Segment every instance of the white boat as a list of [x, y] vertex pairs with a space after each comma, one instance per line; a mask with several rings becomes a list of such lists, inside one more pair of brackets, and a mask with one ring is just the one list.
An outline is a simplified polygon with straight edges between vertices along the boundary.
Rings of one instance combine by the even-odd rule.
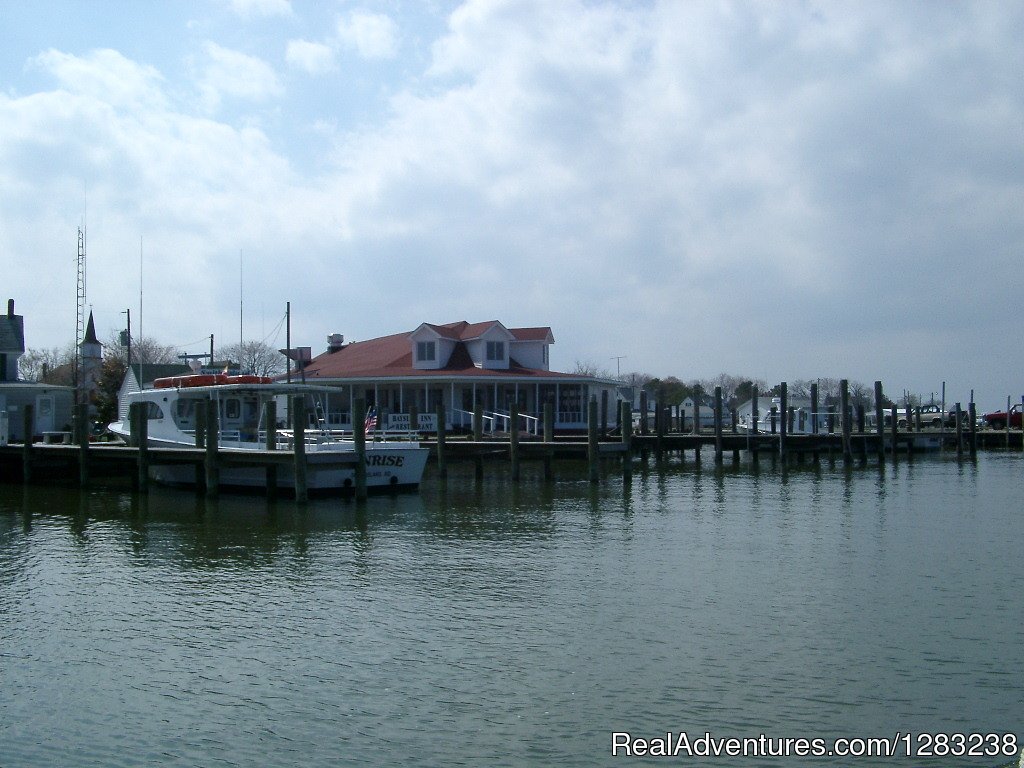
[[[355, 489], [355, 467], [338, 460], [355, 458], [355, 443], [351, 433], [329, 428], [340, 421], [338, 412], [331, 409], [341, 399], [337, 390], [310, 385], [278, 383], [252, 376], [194, 375], [157, 379], [153, 388], [127, 394], [121, 412], [129, 412], [125, 406], [139, 401], [146, 404], [148, 447], [195, 447], [196, 415], [211, 400], [217, 404], [219, 450], [228, 453], [266, 450], [268, 431], [273, 430], [275, 447], [291, 451], [293, 432], [287, 426], [292, 398], [302, 395], [310, 421], [303, 440], [307, 462], [308, 490], [325, 492]], [[414, 489], [420, 484], [429, 450], [410, 440], [387, 440], [384, 434], [374, 430], [367, 434], [365, 456], [367, 490]], [[221, 487], [264, 488], [266, 483], [265, 467], [226, 467], [220, 469]], [[169, 485], [193, 485], [196, 477], [194, 465], [152, 463], [150, 470], [152, 480]], [[278, 467], [277, 483], [280, 488], [294, 488], [294, 473], [290, 463]], [[108, 426], [110, 431], [129, 441], [132, 432], [128, 416]], [[277, 424], [265, 424], [267, 401], [277, 403]]]
[[[738, 415], [737, 429], [742, 432], [752, 432], [755, 426], [758, 433], [768, 434], [781, 432], [783, 415], [781, 411], [781, 398], [759, 398], [758, 409], [758, 420], [754, 421], [750, 410], [746, 410]], [[813, 412], [809, 402], [793, 401], [792, 406], [793, 415], [787, 429], [787, 434], [828, 434], [828, 412], [819, 411], [816, 422], [812, 417]]]

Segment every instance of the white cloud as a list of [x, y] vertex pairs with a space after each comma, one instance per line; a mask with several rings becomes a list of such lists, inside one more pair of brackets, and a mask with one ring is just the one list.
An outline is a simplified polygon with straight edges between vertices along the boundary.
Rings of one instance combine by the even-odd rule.
[[286, 59], [289, 65], [302, 70], [310, 74], [321, 74], [332, 70], [335, 66], [335, 54], [332, 48], [325, 44], [301, 40], [292, 40], [287, 43]]
[[337, 20], [337, 38], [343, 46], [355, 49], [361, 57], [368, 59], [386, 59], [395, 57], [398, 47], [398, 32], [397, 25], [389, 16], [360, 10], [356, 10]]
[[199, 87], [207, 108], [216, 109], [224, 96], [257, 101], [262, 101], [282, 94], [284, 90], [275, 71], [262, 59], [225, 48], [213, 42], [207, 42], [204, 47], [207, 58], [202, 64]]
[[113, 105], [147, 104], [154, 106], [164, 103], [161, 88], [163, 78], [155, 68], [131, 61], [118, 52], [110, 49], [94, 50], [82, 58], [53, 49], [49, 49], [31, 60], [29, 65], [49, 71], [65, 90], [78, 94], [100, 98]]
[[235, 13], [244, 18], [284, 16], [288, 17], [293, 15], [291, 0], [229, 0], [230, 6]]
[[[302, 298], [294, 335], [311, 343], [330, 330], [360, 339], [433, 322], [496, 317], [509, 324], [554, 326], [556, 367], [628, 353], [628, 368], [691, 378], [729, 370], [770, 379], [845, 376], [928, 390], [938, 379], [969, 387], [971, 371], [983, 371], [998, 395], [1020, 376], [1000, 348], [1010, 333], [1021, 282], [1013, 280], [1024, 235], [1024, 170], [1019, 149], [1022, 14], [1013, 4], [972, 5], [969, 13], [938, 6], [735, 5], [702, 3], [466, 2], [452, 15], [429, 60], [323, 72], [342, 40], [279, 42], [289, 66], [323, 73], [306, 92], [271, 105], [294, 111], [265, 132], [187, 113], [169, 94], [187, 93], [189, 86], [112, 51], [81, 56], [48, 51], [35, 64], [56, 76], [59, 88], [19, 98], [0, 95], [0, 223], [13, 253], [31, 255], [46, 274], [68, 274], [62, 294], [75, 294], [67, 256], [88, 179], [91, 254], [98, 254], [96, 307], [124, 305], [119, 271], [145, 232], [153, 328], [181, 329], [178, 337], [237, 329], [237, 252], [246, 250], [246, 284], [268, 305]], [[260, 102], [284, 94], [268, 63], [210, 43], [204, 60], [192, 63], [211, 107], [230, 97]], [[358, 35], [360, 12], [344, 17], [344, 43], [365, 54], [398, 53], [394, 21]], [[349, 99], [369, 93], [394, 93], [386, 119], [357, 114]], [[28, 308], [36, 283], [12, 272], [11, 291]], [[897, 336], [919, 339], [912, 371]], [[360, 286], [338, 309], [339, 285]]]

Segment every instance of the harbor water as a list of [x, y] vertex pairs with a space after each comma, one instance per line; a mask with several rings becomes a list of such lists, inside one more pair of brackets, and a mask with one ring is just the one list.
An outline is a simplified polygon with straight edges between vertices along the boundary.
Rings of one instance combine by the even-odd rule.
[[504, 464], [488, 464], [485, 480], [475, 481], [471, 466], [456, 465], [443, 485], [429, 467], [421, 493], [368, 500], [322, 499], [303, 506], [253, 496], [206, 498], [156, 487], [146, 497], [119, 490], [0, 485], [0, 766], [56, 766], [613, 765], [640, 761], [612, 748], [615, 739], [690, 738], [901, 739], [891, 757], [667, 757], [653, 762], [684, 765], [1016, 766], [1011, 754], [909, 756], [906, 747], [928, 746], [919, 734], [995, 734], [1019, 754], [1024, 738], [1024, 456], [985, 452], [973, 463], [939, 455], [851, 468], [825, 462], [818, 468], [712, 464], [640, 468], [626, 486], [614, 468], [594, 487], [580, 465], [556, 465], [557, 481], [545, 483], [531, 464], [514, 485]]

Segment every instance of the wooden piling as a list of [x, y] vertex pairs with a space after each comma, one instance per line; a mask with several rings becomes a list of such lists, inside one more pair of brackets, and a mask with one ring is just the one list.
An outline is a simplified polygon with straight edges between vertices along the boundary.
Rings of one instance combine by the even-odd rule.
[[[265, 449], [269, 451], [277, 451], [277, 402], [273, 399], [268, 399], [264, 406], [264, 421], [266, 425], [265, 435]], [[266, 495], [271, 498], [277, 495], [278, 478], [277, 465], [272, 462], [268, 462], [265, 472], [266, 488]]]
[[437, 423], [437, 433], [436, 444], [438, 475], [443, 480], [447, 478], [446, 436], [446, 416], [445, 407], [443, 401], [439, 401], [436, 408], [435, 416]]
[[784, 461], [786, 457], [787, 443], [787, 437], [790, 425], [790, 415], [788, 401], [788, 386], [787, 382], [780, 382], [780, 408], [782, 415], [778, 449], [780, 458]]
[[640, 431], [641, 435], [645, 436], [649, 434], [648, 421], [648, 396], [646, 390], [641, 390], [640, 395]]
[[[751, 422], [748, 431], [748, 435], [757, 435], [759, 431], [758, 423], [759, 421], [759, 393], [758, 388], [755, 384], [751, 390], [752, 403]], [[757, 448], [755, 436], [753, 445], [748, 438], [748, 451], [750, 451], [750, 457], [753, 463], [757, 464], [759, 460], [759, 452]]]
[[[977, 426], [976, 405], [972, 398], [968, 407], [968, 413], [970, 422], [969, 427], [969, 453], [972, 461], [976, 459], [977, 455]], [[1009, 411], [1007, 411], [1007, 422], [1009, 425], [1010, 417]]]
[[[205, 450], [206, 440], [206, 417], [207, 415], [205, 407], [197, 407], [195, 410], [195, 421], [194, 444], [197, 449]], [[205, 462], [198, 462], [194, 465], [195, 487], [196, 493], [205, 493]]]
[[[367, 497], [366, 456], [366, 435], [365, 431], [366, 403], [364, 398], [356, 398], [354, 402], [353, 415], [353, 434], [356, 463], [355, 472], [355, 496], [358, 501], [364, 501]], [[412, 407], [410, 413], [415, 412]]]
[[656, 439], [655, 446], [656, 460], [660, 463], [663, 458], [663, 448], [665, 432], [665, 423], [666, 409], [664, 404], [665, 400], [665, 387], [661, 385], [658, 389], [655, 413], [655, 429]]
[[22, 463], [23, 467], [23, 481], [30, 484], [32, 477], [33, 447], [32, 449], [34, 430], [34, 408], [32, 404], [24, 404], [22, 413], [23, 433]]
[[811, 423], [810, 425], [811, 433], [815, 436], [812, 451], [812, 460], [814, 464], [820, 464], [820, 455], [818, 447], [819, 421], [819, 395], [818, 384], [815, 382], [810, 385], [811, 411]]
[[609, 417], [609, 403], [608, 390], [604, 388], [601, 392], [601, 435], [606, 435], [608, 431]]
[[848, 380], [842, 379], [840, 382], [840, 397], [842, 442], [843, 458], [844, 464], [848, 465], [852, 463], [851, 436], [851, 424]]
[[[409, 406], [410, 429], [413, 433], [417, 433], [419, 430], [419, 413], [418, 408], [415, 403], [414, 403]], [[364, 407], [364, 413], [360, 421], [364, 421], [366, 408], [365, 403], [365, 399], [363, 399]], [[364, 431], [364, 439], [365, 437], [365, 429]]]
[[510, 405], [509, 446], [510, 452], [510, 465], [511, 481], [518, 482], [520, 478], [519, 432], [519, 412], [518, 403], [514, 401]]
[[723, 464], [723, 415], [722, 411], [723, 405], [722, 390], [722, 386], [716, 386], [714, 390], [714, 404], [715, 409], [714, 418], [715, 440], [715, 464]]
[[216, 497], [219, 493], [219, 463], [218, 459], [219, 437], [219, 418], [216, 400], [208, 399], [205, 403], [205, 458], [204, 462], [205, 472], [205, 492], [207, 497]]
[[632, 455], [631, 448], [632, 426], [631, 405], [626, 401], [621, 401], [619, 409], [621, 416], [622, 429], [620, 437], [623, 445], [622, 459], [623, 463], [623, 473], [624, 481], [629, 480], [632, 476]]
[[89, 436], [88, 413], [89, 408], [87, 404], [83, 403], [76, 406], [76, 427], [79, 450], [79, 485], [84, 488], [89, 485]]
[[[305, 397], [301, 395], [291, 397], [291, 423], [293, 434], [293, 465], [295, 501], [300, 504], [305, 504], [309, 501], [308, 488], [308, 471], [306, 459], [305, 431], [308, 418]], [[363, 429], [365, 413], [359, 417], [359, 427]]]
[[891, 444], [894, 463], [896, 461], [898, 450], [897, 452], [898, 438], [898, 409], [894, 404], [891, 408]]
[[961, 406], [961, 402], [955, 402], [955, 423], [956, 445], [956, 450], [958, 459], [963, 458], [963, 430]]
[[477, 442], [482, 441], [483, 437], [483, 407], [482, 403], [478, 402], [474, 404], [472, 427], [473, 431], [473, 440]]
[[[554, 443], [554, 404], [550, 402], [545, 402], [543, 412], [543, 439], [545, 443], [550, 444]], [[553, 480], [553, 466], [552, 451], [550, 448], [544, 452], [543, 463], [545, 480]]]
[[139, 403], [136, 412], [136, 424], [138, 432], [137, 462], [138, 468], [138, 489], [140, 493], [148, 493], [148, 475], [149, 467], [148, 444], [148, 412], [145, 404]]
[[598, 431], [598, 404], [595, 396], [591, 396], [588, 406], [588, 453], [589, 479], [591, 484], [597, 484], [599, 481], [599, 454]]
[[882, 381], [874, 381], [874, 399], [876, 419], [876, 430], [877, 444], [876, 449], [880, 462], [884, 456], [884, 423], [883, 396]]

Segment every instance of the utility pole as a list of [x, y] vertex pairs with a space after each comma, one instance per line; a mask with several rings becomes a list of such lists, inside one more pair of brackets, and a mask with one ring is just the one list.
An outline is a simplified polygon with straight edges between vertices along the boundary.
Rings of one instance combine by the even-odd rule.
[[621, 378], [620, 363], [622, 359], [626, 359], [627, 356], [614, 356], [609, 359], [615, 359], [617, 364], [617, 378]]

